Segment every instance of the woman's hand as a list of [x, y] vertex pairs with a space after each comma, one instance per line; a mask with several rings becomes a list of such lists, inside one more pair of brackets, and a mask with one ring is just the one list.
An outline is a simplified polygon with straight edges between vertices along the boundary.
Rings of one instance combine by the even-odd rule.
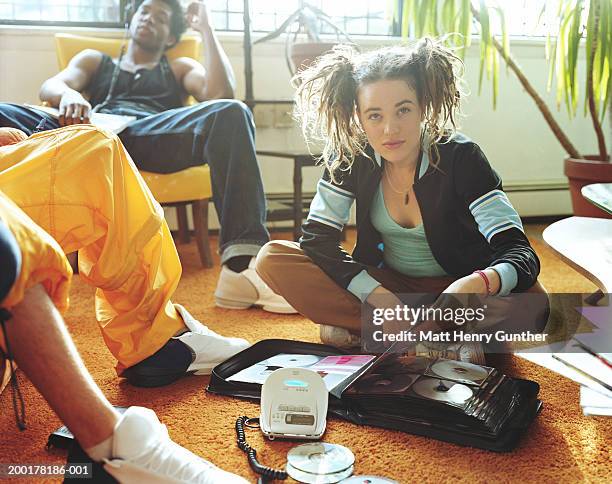
[[[460, 311], [471, 310], [475, 313], [476, 309], [481, 308], [484, 300], [482, 296], [488, 296], [487, 285], [483, 277], [477, 273], [473, 273], [456, 280], [450, 284], [438, 297], [431, 307], [432, 310], [453, 311]], [[462, 317], [462, 322], [454, 319], [446, 320], [439, 320], [431, 319], [422, 321], [418, 327], [423, 330], [432, 330], [435, 332], [446, 331], [450, 331], [462, 328], [466, 321]], [[493, 269], [490, 268], [483, 271], [486, 275], [489, 281], [489, 292], [494, 295], [499, 291], [501, 283], [498, 273]]]
[[[476, 273], [472, 273], [457, 280], [450, 284], [443, 292], [447, 294], [472, 294], [487, 295], [487, 287], [483, 277]], [[498, 273], [493, 269], [487, 269], [483, 271], [489, 280], [489, 289], [491, 294], [495, 294], [499, 291], [501, 283]]]

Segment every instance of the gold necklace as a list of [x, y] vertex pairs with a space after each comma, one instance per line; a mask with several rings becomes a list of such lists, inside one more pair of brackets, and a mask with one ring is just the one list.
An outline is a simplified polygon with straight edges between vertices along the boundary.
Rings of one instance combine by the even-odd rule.
[[402, 195], [404, 195], [404, 205], [408, 205], [410, 197], [409, 196], [409, 188], [408, 191], [404, 191], [398, 190], [394, 187], [389, 174], [387, 170], [385, 169], [383, 170], [387, 178], [390, 188], [396, 193]]

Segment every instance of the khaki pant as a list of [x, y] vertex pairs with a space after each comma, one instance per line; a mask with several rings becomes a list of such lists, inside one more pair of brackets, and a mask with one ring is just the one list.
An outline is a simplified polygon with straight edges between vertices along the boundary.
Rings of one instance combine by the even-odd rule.
[[[21, 275], [2, 305], [8, 308], [20, 302], [26, 289], [41, 282], [60, 311], [66, 307], [69, 266], [62, 253], [79, 252], [79, 273], [81, 278], [96, 288], [95, 311], [106, 344], [118, 361], [118, 372], [146, 358], [162, 347], [184, 324], [170, 299], [178, 284], [181, 273], [181, 265], [161, 208], [155, 200], [118, 138], [89, 125], [81, 125], [39, 133], [22, 142], [0, 148], [0, 189], [8, 198], [5, 218], [0, 214], [17, 240], [23, 257]], [[45, 243], [40, 242], [48, 235], [54, 239]], [[11, 200], [16, 206], [12, 210], [8, 204]], [[4, 367], [0, 360], [0, 377]], [[56, 290], [61, 281], [62, 291]], [[58, 248], [49, 250], [54, 243]]]
[[[276, 293], [281, 295], [301, 314], [316, 323], [342, 327], [357, 335], [361, 333], [363, 305], [357, 297], [337, 284], [301, 250], [297, 242], [277, 240], [268, 243], [261, 249], [256, 262], [256, 270], [262, 278]], [[368, 267], [367, 271], [387, 289], [396, 294], [408, 293], [439, 294], [457, 278], [447, 276], [441, 277], [411, 278], [390, 269]], [[540, 332], [545, 325], [548, 315], [548, 298], [545, 289], [538, 282], [526, 292], [542, 295], [541, 302], [542, 308], [532, 312], [533, 321], [524, 321], [520, 324], [526, 328], [537, 328]], [[491, 299], [487, 313], [493, 315], [495, 310], [502, 316], [497, 318], [498, 323], [502, 324], [509, 307], [513, 304], [513, 295]]]

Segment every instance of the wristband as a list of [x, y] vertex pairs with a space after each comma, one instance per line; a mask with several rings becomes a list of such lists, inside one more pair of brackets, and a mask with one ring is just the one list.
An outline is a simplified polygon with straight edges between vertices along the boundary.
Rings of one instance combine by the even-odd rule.
[[486, 290], [487, 296], [491, 296], [492, 295], [489, 278], [488, 277], [484, 271], [480, 270], [475, 270], [474, 273], [479, 275], [484, 281], [486, 286]]

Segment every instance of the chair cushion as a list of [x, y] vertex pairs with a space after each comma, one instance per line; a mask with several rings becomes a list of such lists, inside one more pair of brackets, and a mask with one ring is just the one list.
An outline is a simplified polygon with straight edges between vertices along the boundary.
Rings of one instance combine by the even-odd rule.
[[151, 191], [154, 197], [160, 204], [169, 203], [182, 202], [203, 199], [208, 199], [212, 197], [212, 191], [210, 175], [210, 171], [208, 165], [201, 165], [170, 174], [161, 174], [143, 171], [140, 172]]
[[[55, 35], [56, 51], [59, 68], [64, 69], [72, 58], [78, 53], [87, 48], [97, 50], [114, 57], [118, 57], [123, 41], [121, 38], [107, 38], [59, 33]], [[165, 53], [170, 61], [179, 57], [190, 57], [198, 61], [201, 61], [201, 36], [194, 34], [186, 34], [181, 37], [180, 42]]]

